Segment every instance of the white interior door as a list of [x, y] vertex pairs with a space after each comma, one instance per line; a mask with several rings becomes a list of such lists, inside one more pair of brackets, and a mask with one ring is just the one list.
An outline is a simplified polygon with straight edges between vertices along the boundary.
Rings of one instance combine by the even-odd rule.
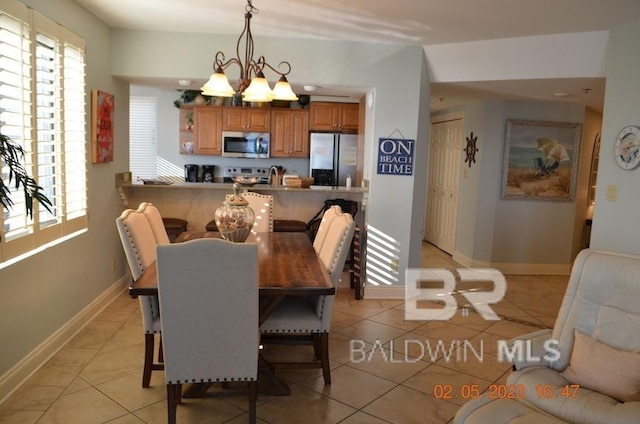
[[462, 156], [463, 121], [460, 117], [456, 119], [431, 122], [429, 161], [429, 175], [428, 184], [425, 232], [425, 239], [448, 253], [453, 254], [455, 247], [459, 184]]

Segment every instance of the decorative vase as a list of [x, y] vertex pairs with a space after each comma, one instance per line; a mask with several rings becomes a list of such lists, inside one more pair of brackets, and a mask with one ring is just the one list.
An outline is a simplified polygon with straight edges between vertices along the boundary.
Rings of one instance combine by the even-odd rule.
[[248, 201], [239, 193], [240, 185], [234, 182], [233, 187], [234, 193], [226, 196], [223, 206], [219, 207], [215, 213], [215, 221], [218, 229], [223, 239], [234, 242], [244, 242], [249, 236], [255, 220], [255, 213], [248, 205]]

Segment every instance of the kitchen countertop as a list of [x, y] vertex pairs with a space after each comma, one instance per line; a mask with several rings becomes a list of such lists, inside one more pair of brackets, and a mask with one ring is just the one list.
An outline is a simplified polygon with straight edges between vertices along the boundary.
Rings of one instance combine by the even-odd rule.
[[[315, 192], [320, 193], [324, 192], [339, 193], [366, 193], [368, 189], [360, 187], [353, 187], [349, 188], [342, 186], [312, 186], [308, 188], [301, 188], [282, 186], [274, 186], [267, 184], [257, 184], [253, 186], [242, 186], [241, 188], [253, 191], [281, 191], [292, 192], [296, 191], [305, 192]], [[118, 187], [127, 188], [131, 188], [174, 189], [178, 188], [183, 189], [200, 189], [225, 190], [232, 191], [232, 187], [233, 183], [195, 183], [183, 182], [167, 184], [154, 184], [132, 183], [120, 183]]]

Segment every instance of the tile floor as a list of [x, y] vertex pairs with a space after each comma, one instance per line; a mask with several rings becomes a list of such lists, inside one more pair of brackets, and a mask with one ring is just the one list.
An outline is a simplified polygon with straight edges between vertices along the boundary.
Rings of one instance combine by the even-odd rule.
[[[446, 423], [451, 421], [457, 409], [464, 401], [460, 394], [461, 387], [475, 385], [481, 392], [496, 382], [504, 382], [509, 372], [509, 365], [497, 360], [496, 342], [553, 325], [568, 280], [568, 276], [507, 275], [507, 296], [492, 308], [503, 318], [499, 321], [485, 321], [474, 311], [463, 317], [459, 310], [450, 321], [404, 321], [403, 302], [398, 300], [355, 300], [350, 289], [340, 288], [335, 303], [330, 341], [333, 385], [324, 387], [321, 370], [278, 370], [279, 374], [292, 388], [291, 396], [281, 397], [259, 395], [257, 414], [261, 423], [346, 423]], [[0, 423], [77, 424], [107, 423], [114, 424], [166, 423], [166, 388], [162, 372], [154, 372], [150, 389], [141, 389], [143, 341], [138, 303], [124, 292], [49, 362], [0, 406]], [[178, 408], [179, 424], [247, 423], [247, 400], [241, 389], [220, 389], [214, 386], [211, 397], [185, 400]], [[426, 267], [456, 268], [450, 257], [435, 247], [425, 244], [421, 264]], [[267, 349], [267, 356], [309, 356], [307, 347], [278, 346]], [[442, 399], [441, 389], [452, 388], [451, 399]], [[436, 350], [438, 340], [442, 341], [448, 355]]]

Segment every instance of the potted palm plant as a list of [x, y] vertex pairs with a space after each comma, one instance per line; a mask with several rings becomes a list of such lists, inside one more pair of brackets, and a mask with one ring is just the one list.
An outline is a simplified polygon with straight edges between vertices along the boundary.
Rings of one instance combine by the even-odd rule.
[[33, 201], [34, 199], [41, 203], [50, 213], [52, 204], [44, 193], [42, 187], [38, 185], [36, 180], [28, 175], [23, 165], [24, 157], [25, 153], [23, 148], [12, 140], [7, 136], [0, 133], [0, 165], [6, 165], [8, 168], [8, 177], [6, 181], [10, 186], [5, 185], [5, 178], [4, 174], [0, 180], [0, 203], [5, 211], [13, 208], [13, 202], [10, 196], [10, 192], [9, 187], [13, 184], [17, 190], [22, 187], [24, 192], [26, 212], [31, 219], [33, 212]]

